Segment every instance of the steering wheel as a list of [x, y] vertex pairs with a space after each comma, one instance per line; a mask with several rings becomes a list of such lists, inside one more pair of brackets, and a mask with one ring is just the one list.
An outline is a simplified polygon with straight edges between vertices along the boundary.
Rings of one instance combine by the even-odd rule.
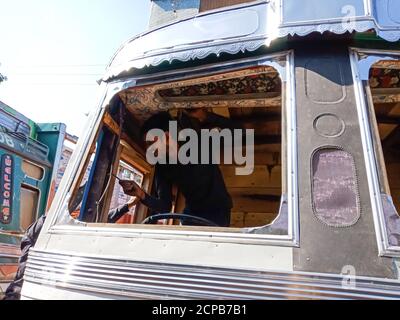
[[144, 220], [143, 219], [142, 224], [152, 224], [160, 220], [168, 219], [187, 220], [197, 220], [195, 221], [202, 223], [201, 226], [205, 226], [220, 227], [217, 224], [209, 220], [200, 217], [184, 214], [164, 213], [162, 214], [158, 214], [152, 215], [148, 217]]

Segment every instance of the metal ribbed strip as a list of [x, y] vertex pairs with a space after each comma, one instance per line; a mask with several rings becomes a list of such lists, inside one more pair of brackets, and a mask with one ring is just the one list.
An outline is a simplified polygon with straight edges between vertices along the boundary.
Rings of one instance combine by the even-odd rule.
[[363, 299], [400, 299], [400, 283], [396, 281], [362, 278], [357, 278], [357, 284], [355, 288], [348, 288], [342, 287], [342, 277], [334, 275], [321, 275], [301, 273], [292, 273], [264, 272], [216, 268], [210, 268], [168, 264], [139, 262], [87, 257], [32, 251], [29, 258], [25, 278], [27, 282], [75, 290], [112, 295], [118, 297], [142, 298], [207, 299]]

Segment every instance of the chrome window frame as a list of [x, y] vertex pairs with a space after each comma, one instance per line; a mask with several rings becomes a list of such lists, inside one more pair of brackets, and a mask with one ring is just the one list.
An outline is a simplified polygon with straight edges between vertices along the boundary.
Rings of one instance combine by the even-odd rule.
[[[299, 247], [299, 239], [298, 184], [297, 134], [296, 108], [295, 101], [295, 84], [294, 51], [290, 50], [273, 54], [227, 62], [215, 63], [209, 65], [142, 76], [112, 82], [108, 84], [100, 106], [94, 114], [82, 141], [80, 141], [73, 155], [74, 161], [68, 165], [66, 176], [61, 183], [60, 190], [57, 194], [54, 204], [50, 210], [51, 217], [44, 227], [47, 233], [57, 235], [77, 234], [88, 235], [121, 236], [129, 238], [143, 237], [160, 239], [177, 240], [215, 241], [219, 242], [285, 246], [290, 247]], [[274, 67], [279, 73], [282, 80], [285, 84], [284, 89], [285, 105], [283, 111], [286, 117], [286, 131], [287, 141], [286, 145], [287, 161], [286, 175], [287, 183], [288, 213], [288, 235], [268, 235], [239, 233], [179, 230], [162, 230], [155, 228], [140, 228], [140, 225], [135, 225], [135, 228], [118, 228], [87, 225], [81, 222], [74, 222], [72, 218], [66, 217], [62, 210], [66, 207], [68, 199], [68, 193], [74, 181], [74, 177], [79, 172], [81, 159], [87, 156], [89, 147], [93, 142], [96, 135], [95, 129], [100, 125], [105, 109], [112, 97], [124, 89], [145, 85], [196, 77], [212, 73], [226, 72], [250, 67], [268, 65]], [[284, 67], [273, 60], [277, 58], [284, 58]]]
[[[373, 135], [369, 121], [368, 110], [368, 104], [365, 98], [365, 94], [363, 82], [365, 76], [361, 72], [359, 54], [371, 55], [386, 58], [391, 57], [400, 59], [400, 51], [396, 51], [372, 49], [351, 48], [349, 50], [351, 66], [353, 77], [355, 94], [361, 134], [368, 183], [370, 194], [372, 209], [378, 248], [379, 256], [396, 257], [400, 257], [400, 246], [392, 246], [389, 244], [388, 235], [383, 209], [383, 204], [381, 196], [377, 156], [373, 144]], [[369, 62], [368, 75], [371, 66], [375, 61]]]

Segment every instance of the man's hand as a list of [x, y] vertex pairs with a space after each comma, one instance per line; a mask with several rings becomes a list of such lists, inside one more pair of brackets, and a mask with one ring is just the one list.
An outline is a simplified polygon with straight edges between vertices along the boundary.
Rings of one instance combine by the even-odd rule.
[[141, 200], [143, 200], [145, 197], [145, 193], [142, 189], [135, 181], [131, 180], [120, 180], [119, 183], [122, 187], [125, 194], [136, 197]]

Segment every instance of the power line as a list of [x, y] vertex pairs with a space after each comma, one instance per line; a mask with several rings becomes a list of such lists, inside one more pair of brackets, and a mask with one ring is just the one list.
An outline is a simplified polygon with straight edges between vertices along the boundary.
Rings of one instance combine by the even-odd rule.
[[39, 68], [44, 67], [48, 68], [57, 67], [105, 67], [109, 64], [62, 64], [58, 65], [14, 65], [14, 67], [19, 68]]
[[102, 73], [14, 73], [10, 72], [9, 75], [14, 75], [33, 76], [101, 76], [104, 74]]
[[14, 82], [14, 84], [22, 85], [35, 86], [75, 86], [98, 86], [98, 84], [96, 83], [40, 83], [22, 82]]

